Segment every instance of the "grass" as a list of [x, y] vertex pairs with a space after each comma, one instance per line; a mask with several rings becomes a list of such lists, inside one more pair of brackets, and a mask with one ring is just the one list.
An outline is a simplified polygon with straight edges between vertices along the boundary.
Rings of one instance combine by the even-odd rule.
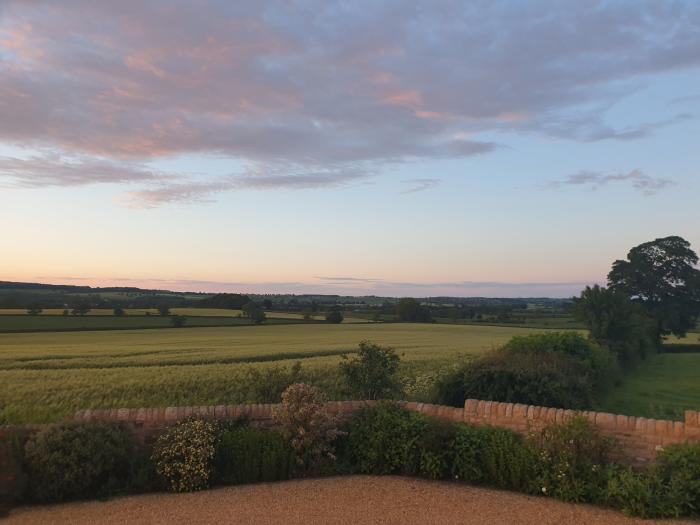
[[610, 392], [602, 405], [602, 410], [614, 413], [655, 418], [683, 420], [683, 410], [700, 410], [700, 353], [668, 354], [655, 355], [649, 358], [636, 369], [624, 377], [621, 385]]
[[431, 373], [465, 356], [478, 354], [503, 343], [513, 336], [535, 332], [529, 329], [473, 326], [401, 324], [311, 324], [208, 328], [86, 332], [3, 334], [0, 340], [0, 422], [13, 423], [57, 421], [80, 409], [155, 406], [224, 404], [252, 401], [246, 376], [248, 368], [291, 364], [300, 359], [308, 377], [336, 397], [343, 394], [338, 388], [337, 365], [342, 353], [354, 351], [361, 339], [396, 348], [405, 363], [403, 373], [416, 384], [423, 373]]

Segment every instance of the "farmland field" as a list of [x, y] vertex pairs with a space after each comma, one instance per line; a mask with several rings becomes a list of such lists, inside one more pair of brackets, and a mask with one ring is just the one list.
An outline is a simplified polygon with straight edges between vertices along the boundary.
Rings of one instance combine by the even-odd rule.
[[640, 367], [624, 377], [621, 385], [613, 390], [604, 402], [602, 410], [620, 414], [659, 418], [683, 419], [683, 411], [687, 409], [700, 410], [700, 353], [687, 353], [677, 354], [668, 353], [651, 356]]
[[431, 324], [369, 324], [339, 325], [317, 324], [119, 331], [6, 334], [0, 336], [0, 420], [10, 423], [52, 421], [61, 419], [80, 409], [152, 406], [221, 404], [251, 401], [245, 374], [250, 366], [261, 367], [292, 364], [299, 359], [308, 377], [326, 388], [331, 395], [341, 396], [337, 386], [337, 364], [342, 353], [353, 351], [362, 339], [396, 348], [405, 364], [403, 372], [409, 379], [424, 371], [432, 372], [464, 356], [475, 355], [505, 342], [512, 336], [536, 332], [532, 329]]

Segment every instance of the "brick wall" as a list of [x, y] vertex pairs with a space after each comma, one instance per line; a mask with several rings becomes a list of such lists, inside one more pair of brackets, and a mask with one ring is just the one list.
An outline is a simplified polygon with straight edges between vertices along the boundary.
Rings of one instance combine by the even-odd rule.
[[[622, 459], [641, 465], [655, 458], [656, 454], [670, 443], [700, 442], [700, 411], [686, 411], [684, 422], [633, 417], [606, 413], [585, 411], [580, 413], [598, 428], [602, 434], [616, 438], [621, 446]], [[141, 445], [149, 446], [166, 427], [187, 417], [196, 416], [223, 420], [245, 418], [254, 426], [273, 426], [273, 410], [278, 405], [268, 404], [234, 405], [101, 410], [87, 410], [76, 413], [73, 419], [79, 421], [120, 421], [131, 427]], [[550, 423], [563, 423], [578, 413], [566, 410], [518, 404], [473, 400], [467, 400], [463, 408], [458, 408], [414, 402], [400, 402], [406, 408], [433, 417], [456, 422], [500, 427], [524, 434], [538, 430]], [[0, 516], [3, 501], [12, 498], [22, 481], [16, 451], [31, 433], [38, 430], [40, 426], [0, 427]], [[374, 405], [376, 401], [340, 401], [327, 403], [327, 410], [345, 419], [362, 408]]]
[[[700, 411], [686, 411], [684, 422], [651, 419], [598, 412], [577, 412], [587, 418], [602, 434], [616, 438], [620, 444], [623, 458], [634, 463], [642, 463], [652, 460], [663, 447], [673, 443], [700, 442]], [[575, 411], [518, 404], [473, 400], [466, 400], [463, 409], [423, 403], [407, 402], [400, 403], [406, 408], [429, 416], [451, 421], [500, 427], [524, 434], [541, 429], [547, 424], [565, 422], [575, 415]], [[118, 409], [99, 411], [80, 411], [75, 416], [75, 420], [90, 421], [104, 420], [123, 421], [130, 425], [145, 443], [149, 443], [161, 430], [174, 422], [190, 416], [209, 417], [219, 419], [233, 419], [245, 417], [255, 426], [268, 426], [272, 424], [273, 409], [278, 405], [261, 404], [257, 405], [237, 405], [140, 409]], [[372, 405], [374, 401], [339, 401], [327, 403], [327, 410], [345, 418], [360, 409]]]

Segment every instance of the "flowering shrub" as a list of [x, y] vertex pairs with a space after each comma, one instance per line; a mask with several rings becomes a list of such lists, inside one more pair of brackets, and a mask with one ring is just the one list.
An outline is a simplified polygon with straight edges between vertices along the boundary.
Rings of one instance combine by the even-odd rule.
[[292, 448], [292, 453], [297, 469], [297, 473], [301, 475], [311, 474], [319, 469], [329, 460], [334, 462], [335, 458], [333, 442], [342, 433], [338, 432], [336, 419], [327, 413], [324, 406], [326, 400], [320, 390], [315, 387], [300, 383], [289, 386], [283, 393], [281, 406], [274, 413], [275, 420], [279, 423]]
[[589, 421], [582, 417], [576, 417], [564, 424], [555, 424], [545, 427], [541, 432], [533, 434], [530, 438], [536, 456], [535, 491], [566, 501], [575, 502], [593, 502], [602, 500], [607, 475], [606, 468], [609, 463], [614, 441], [599, 435], [592, 426]]
[[216, 450], [217, 434], [217, 428], [215, 424], [201, 419], [187, 419], [173, 426], [159, 437], [155, 445], [152, 458], [156, 467], [156, 471], [167, 483], [173, 492], [184, 492], [200, 490], [208, 487], [212, 472], [213, 459]]

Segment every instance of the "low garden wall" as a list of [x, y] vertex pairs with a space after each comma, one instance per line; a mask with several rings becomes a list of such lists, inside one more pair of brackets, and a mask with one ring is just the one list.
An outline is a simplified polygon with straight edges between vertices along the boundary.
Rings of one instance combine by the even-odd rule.
[[[686, 411], [684, 421], [659, 420], [587, 411], [582, 412], [518, 404], [470, 400], [461, 408], [411, 402], [399, 402], [404, 408], [440, 419], [477, 425], [499, 427], [524, 434], [541, 429], [548, 424], [565, 422], [577, 414], [583, 415], [604, 435], [615, 438], [620, 444], [620, 460], [639, 465], [649, 462], [667, 445], [686, 442], [700, 442], [700, 411]], [[149, 446], [165, 428], [180, 420], [193, 416], [222, 420], [247, 419], [251, 426], [265, 427], [274, 425], [273, 415], [276, 405], [270, 404], [240, 405], [94, 410], [80, 411], [73, 416], [74, 421], [120, 421], [129, 426], [142, 446]], [[30, 426], [0, 427], [0, 516], [3, 501], [12, 500], [12, 494], [18, 491], [24, 481], [13, 450], [22, 445], [29, 435], [42, 427], [34, 425]], [[327, 403], [327, 410], [346, 420], [360, 409], [374, 405], [377, 401], [340, 401]]]
[[[582, 414], [604, 435], [616, 438], [620, 444], [622, 457], [630, 463], [642, 464], [654, 459], [657, 453], [671, 443], [700, 442], [700, 411], [685, 411], [685, 421], [659, 420], [587, 411], [580, 412], [528, 405], [475, 400], [469, 399], [462, 408], [411, 402], [400, 402], [404, 407], [440, 419], [477, 425], [488, 425], [516, 431], [523, 434], [541, 429], [548, 424], [565, 422], [576, 414]], [[96, 410], [87, 410], [76, 413], [73, 419], [81, 421], [122, 421], [130, 425], [141, 441], [146, 444], [152, 441], [161, 430], [174, 422], [192, 416], [197, 416], [218, 419], [233, 419], [245, 417], [255, 426], [269, 426], [273, 424], [273, 410], [278, 405], [268, 404], [251, 405], [226, 405], [218, 406]], [[328, 411], [345, 418], [364, 407], [374, 405], [376, 401], [340, 401], [327, 403]]]

